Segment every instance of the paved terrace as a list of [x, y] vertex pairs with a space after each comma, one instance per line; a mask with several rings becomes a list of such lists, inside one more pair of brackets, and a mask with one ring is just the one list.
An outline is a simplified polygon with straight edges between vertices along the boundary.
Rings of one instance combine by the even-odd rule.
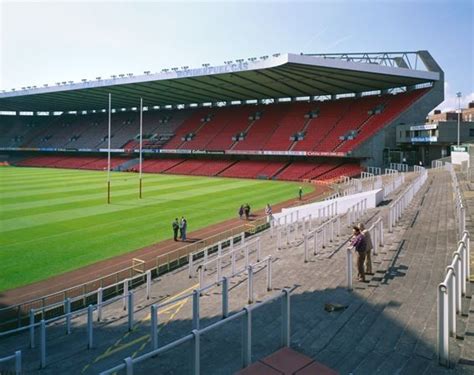
[[[437, 366], [436, 343], [436, 287], [442, 280], [456, 243], [451, 181], [448, 172], [434, 170], [392, 233], [385, 232], [385, 245], [373, 261], [375, 274], [369, 277], [367, 283], [354, 283], [354, 290], [350, 292], [345, 289], [346, 240], [351, 230], [346, 226], [340, 238], [305, 263], [301, 241], [277, 251], [269, 230], [262, 234], [262, 258], [268, 255], [273, 257], [273, 291], [266, 291], [265, 269], [257, 273], [255, 279], [255, 293], [257, 302], [287, 287], [292, 289], [291, 306], [291, 347], [296, 350], [344, 374], [431, 374], [474, 373], [468, 362], [457, 366], [454, 371]], [[152, 287], [151, 300], [146, 300], [143, 288], [136, 291], [135, 323], [132, 332], [127, 331], [127, 313], [119, 302], [104, 308], [102, 321], [94, 324], [94, 347], [88, 351], [84, 317], [75, 319], [71, 335], [66, 336], [64, 324], [59, 323], [47, 328], [47, 367], [39, 371], [39, 349], [28, 349], [28, 335], [1, 340], [0, 355], [8, 355], [15, 349], [22, 349], [27, 373], [53, 374], [64, 373], [95, 374], [121, 363], [124, 357], [136, 357], [151, 350], [149, 305], [171, 297], [183, 295], [198, 287], [197, 278], [189, 278], [186, 267], [163, 276]], [[241, 368], [241, 320], [235, 320], [201, 337], [201, 374], [233, 374]], [[279, 348], [281, 317], [280, 303], [276, 302], [257, 309], [253, 315], [253, 361], [267, 356]], [[192, 327], [192, 298], [186, 298], [160, 311], [159, 347], [190, 333]], [[187, 343], [163, 355], [135, 365], [135, 373], [184, 374], [190, 371], [191, 344]], [[201, 315], [201, 328], [220, 320], [221, 304], [220, 288], [216, 287], [206, 292], [200, 299]], [[240, 311], [247, 302], [247, 281], [244, 275], [230, 279], [230, 312]], [[367, 211], [362, 221], [371, 224], [381, 215], [387, 224], [387, 205]], [[326, 312], [326, 303], [348, 306], [340, 311]], [[457, 359], [462, 355], [463, 347], [454, 344], [453, 354]]]

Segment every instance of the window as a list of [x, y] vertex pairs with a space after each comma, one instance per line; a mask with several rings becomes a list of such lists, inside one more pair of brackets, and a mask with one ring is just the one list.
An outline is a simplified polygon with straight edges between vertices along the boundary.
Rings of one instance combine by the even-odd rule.
[[470, 128], [469, 131], [469, 137], [474, 137], [474, 128]]

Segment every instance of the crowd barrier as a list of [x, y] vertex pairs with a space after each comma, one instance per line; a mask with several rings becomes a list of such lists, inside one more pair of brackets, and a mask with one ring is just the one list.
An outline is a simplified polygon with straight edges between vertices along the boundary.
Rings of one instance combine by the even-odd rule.
[[427, 180], [428, 174], [425, 169], [409, 186], [409, 187], [390, 204], [388, 214], [388, 226], [389, 232], [392, 232], [394, 227], [400, 219], [404, 211], [408, 206], [412, 200], [415, 195]]
[[440, 365], [450, 367], [449, 337], [456, 337], [456, 316], [461, 314], [463, 298], [466, 292], [466, 285], [470, 278], [470, 237], [468, 232], [465, 230], [460, 241], [457, 249], [453, 254], [452, 262], [447, 268], [445, 279], [438, 286], [438, 358]]
[[383, 187], [383, 191], [384, 199], [385, 199], [393, 192], [401, 186], [405, 181], [405, 175], [403, 174], [391, 174], [392, 178], [391, 178], [390, 182], [384, 184]]
[[396, 163], [390, 163], [389, 165], [389, 169], [398, 170], [396, 171], [403, 172], [407, 172], [409, 171], [409, 167], [408, 164]]
[[378, 167], [369, 166], [368, 168], [367, 166], [367, 172], [370, 173], [374, 174], [375, 175], [381, 175], [382, 173], [382, 168]]
[[[129, 375], [133, 375], [135, 365], [142, 362], [161, 355], [166, 352], [183, 344], [189, 342], [193, 344], [191, 363], [191, 373], [197, 375], [201, 373], [200, 359], [201, 357], [201, 337], [207, 333], [216, 329], [237, 319], [243, 318], [242, 331], [242, 348], [241, 352], [242, 364], [242, 368], [247, 367], [253, 361], [252, 354], [252, 341], [253, 321], [252, 316], [260, 308], [281, 298], [282, 303], [281, 310], [281, 337], [280, 346], [285, 347], [290, 347], [290, 290], [284, 289], [282, 292], [261, 302], [246, 307], [242, 310], [204, 328], [199, 328], [199, 325], [194, 322], [194, 327], [191, 333], [162, 347], [158, 347], [158, 341], [152, 338], [152, 342], [156, 343], [156, 349], [135, 358], [129, 357], [125, 358], [121, 364], [100, 373], [100, 375], [108, 375], [123, 370]], [[157, 323], [156, 319], [152, 319], [152, 331], [151, 335], [155, 335]]]

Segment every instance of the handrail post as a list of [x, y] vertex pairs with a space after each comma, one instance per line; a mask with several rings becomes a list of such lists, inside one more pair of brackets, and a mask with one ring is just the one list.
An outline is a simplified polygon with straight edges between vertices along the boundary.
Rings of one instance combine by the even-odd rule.
[[128, 331], [132, 331], [134, 323], [134, 308], [133, 306], [134, 304], [133, 299], [134, 301], [134, 296], [133, 292], [129, 292], [127, 300], [128, 300]]
[[222, 259], [218, 257], [217, 259], [217, 263], [216, 282], [219, 286], [222, 275]]
[[133, 359], [130, 357], [128, 357], [124, 359], [126, 370], [126, 375], [133, 375]]
[[438, 288], [438, 360], [441, 365], [447, 366], [449, 363], [449, 340], [448, 317], [449, 313], [448, 306], [448, 296], [446, 288], [443, 284], [440, 284]]
[[150, 298], [151, 293], [151, 289], [152, 277], [151, 270], [148, 270], [146, 273], [146, 297], [148, 301]]
[[272, 289], [272, 258], [270, 255], [267, 260], [267, 291], [271, 291]]
[[204, 274], [203, 267], [201, 266], [199, 266], [198, 269], [199, 286], [199, 287], [201, 290], [204, 286]]
[[193, 270], [193, 253], [189, 253], [188, 258], [188, 274], [189, 278], [192, 278], [194, 273]]
[[309, 260], [308, 253], [308, 239], [306, 234], [305, 234], [303, 239], [304, 243], [304, 261], [306, 264]]
[[261, 258], [261, 240], [260, 236], [257, 240], [257, 262], [259, 262]]
[[252, 322], [251, 309], [247, 305], [244, 309], [246, 313], [243, 317], [242, 337], [243, 341], [242, 356], [243, 368], [247, 367], [251, 363], [252, 343]]
[[89, 305], [87, 311], [87, 327], [88, 345], [88, 349], [92, 349], [93, 345], [93, 305]]
[[456, 277], [454, 269], [450, 265], [447, 271], [451, 270], [451, 276], [448, 280], [447, 288], [448, 294], [448, 317], [449, 333], [453, 338], [456, 333], [456, 312], [455, 293], [456, 283], [455, 279]]
[[227, 277], [223, 277], [222, 282], [222, 317], [225, 318], [228, 316], [228, 294], [229, 290], [228, 283], [228, 279]]
[[158, 347], [158, 318], [159, 320], [158, 313], [158, 306], [156, 305], [152, 305], [151, 308], [151, 336], [152, 350], [156, 350]]
[[192, 374], [195, 375], [199, 375], [200, 373], [200, 334], [199, 330], [195, 329], [192, 332], [192, 333], [194, 337], [193, 339], [194, 343], [193, 353], [192, 364]]
[[15, 352], [15, 373], [16, 375], [20, 375], [22, 372], [22, 355], [21, 350], [19, 350]]
[[66, 333], [67, 335], [71, 334], [71, 300], [70, 298], [66, 298], [65, 303], [66, 321]]
[[290, 329], [290, 291], [286, 288], [282, 290], [284, 294], [282, 300], [282, 328], [281, 345], [284, 347], [290, 347], [290, 336], [291, 338]]
[[123, 310], [126, 310], [127, 306], [127, 300], [126, 300], [128, 293], [129, 287], [128, 283], [129, 279], [125, 279], [123, 282]]
[[30, 327], [29, 329], [30, 333], [30, 348], [35, 348], [35, 325], [34, 327], [35, 319], [35, 309], [30, 309], [30, 317], [29, 321]]
[[352, 256], [352, 252], [351, 248], [347, 248], [346, 265], [346, 272], [347, 284], [347, 288], [350, 292], [351, 291], [353, 290], [352, 277], [352, 266], [353, 268], [352, 262], [353, 264]]
[[193, 290], [192, 301], [193, 316], [192, 319], [193, 329], [197, 330], [199, 329], [200, 321], [200, 307], [199, 303], [200, 293], [198, 290]]
[[247, 269], [248, 277], [248, 303], [251, 304], [253, 303], [254, 299], [254, 286], [253, 279], [254, 277], [253, 268], [250, 264]]
[[99, 323], [102, 319], [102, 307], [103, 295], [103, 291], [102, 287], [99, 287], [97, 291], [97, 321], [99, 321]]
[[45, 369], [46, 365], [46, 324], [44, 318], [40, 323], [40, 367]]
[[281, 233], [282, 227], [279, 226], [277, 230], [277, 250], [280, 250], [282, 246], [281, 245]]
[[231, 255], [231, 276], [234, 276], [236, 272], [236, 255], [234, 250]]

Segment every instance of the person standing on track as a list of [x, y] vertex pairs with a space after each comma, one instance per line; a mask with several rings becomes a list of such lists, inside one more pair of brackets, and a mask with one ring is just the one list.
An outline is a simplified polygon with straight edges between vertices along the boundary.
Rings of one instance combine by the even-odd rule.
[[181, 237], [182, 241], [186, 241], [187, 222], [187, 221], [184, 216], [183, 216], [181, 220]]
[[365, 263], [365, 273], [368, 274], [372, 274], [371, 251], [372, 253], [373, 248], [373, 244], [372, 244], [370, 232], [366, 229], [364, 224], [360, 222], [358, 226], [361, 232], [361, 233], [364, 237], [366, 246], [365, 249], [365, 256], [366, 254]]
[[172, 224], [173, 233], [174, 237], [174, 241], [177, 241], [178, 233], [178, 231], [180, 227], [178, 220], [178, 218], [175, 218], [175, 220]]
[[301, 186], [300, 185], [298, 193], [299, 197], [299, 200], [302, 200], [303, 192], [303, 190]]
[[268, 202], [265, 209], [265, 214], [267, 215], [269, 223], [271, 220], [272, 222], [273, 217], [272, 214], [272, 208], [270, 204]]
[[245, 206], [241, 205], [238, 212], [239, 214], [240, 219], [242, 219], [242, 217], [244, 213], [244, 207]]

